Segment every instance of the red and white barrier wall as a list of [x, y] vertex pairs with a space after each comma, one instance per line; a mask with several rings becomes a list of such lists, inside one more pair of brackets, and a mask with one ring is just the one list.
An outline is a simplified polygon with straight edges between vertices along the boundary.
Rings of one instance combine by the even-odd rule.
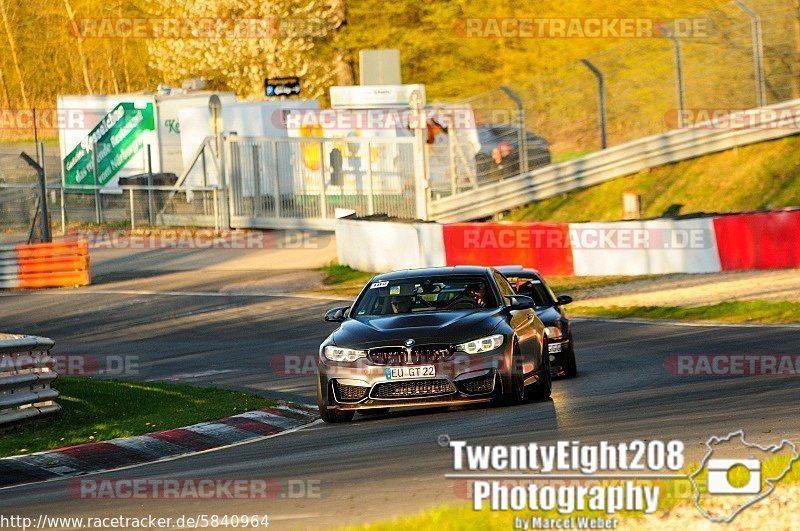
[[590, 275], [634, 275], [680, 273], [703, 273], [742, 269], [766, 269], [800, 267], [800, 209], [685, 219], [661, 219], [642, 221], [576, 223], [458, 223], [452, 224], [375, 222], [346, 219], [337, 220], [336, 233], [339, 262], [364, 271], [386, 271], [399, 269], [451, 265], [499, 265], [518, 264], [534, 268], [549, 276]]

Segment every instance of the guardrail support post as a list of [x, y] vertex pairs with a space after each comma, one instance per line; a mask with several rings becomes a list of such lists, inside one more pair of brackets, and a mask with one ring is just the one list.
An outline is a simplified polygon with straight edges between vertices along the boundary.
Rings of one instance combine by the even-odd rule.
[[594, 74], [597, 79], [598, 85], [598, 105], [600, 126], [601, 144], [601, 149], [607, 149], [607, 132], [606, 111], [605, 90], [604, 77], [601, 71], [592, 64], [589, 60], [584, 58], [580, 61]]

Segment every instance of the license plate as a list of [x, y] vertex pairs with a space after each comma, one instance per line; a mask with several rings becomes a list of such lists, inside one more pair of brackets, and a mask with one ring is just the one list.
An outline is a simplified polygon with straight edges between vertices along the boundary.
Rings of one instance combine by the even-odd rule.
[[424, 365], [422, 366], [398, 367], [387, 367], [385, 370], [385, 376], [387, 380], [411, 379], [416, 378], [434, 377], [436, 373], [434, 365]]
[[551, 354], [561, 353], [562, 349], [562, 344], [560, 343], [557, 343], [553, 344], [548, 344], [548, 352]]

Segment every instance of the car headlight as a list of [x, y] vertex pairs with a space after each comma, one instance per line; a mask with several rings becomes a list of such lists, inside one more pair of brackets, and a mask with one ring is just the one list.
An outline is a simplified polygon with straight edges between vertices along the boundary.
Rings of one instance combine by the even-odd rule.
[[545, 332], [548, 338], [556, 340], [560, 340], [562, 337], [562, 332], [560, 328], [556, 326], [552, 326], [550, 327], [546, 327]]
[[493, 350], [501, 346], [504, 341], [504, 336], [500, 334], [493, 335], [456, 345], [456, 350], [464, 352], [468, 354], [474, 354], [486, 352]]
[[324, 350], [324, 355], [328, 360], [340, 362], [342, 361], [351, 362], [356, 361], [357, 359], [366, 357], [366, 351], [333, 346], [326, 346]]

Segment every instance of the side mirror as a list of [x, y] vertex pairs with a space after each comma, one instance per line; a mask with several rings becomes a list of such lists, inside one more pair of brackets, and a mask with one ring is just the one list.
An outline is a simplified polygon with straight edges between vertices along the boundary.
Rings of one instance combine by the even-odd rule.
[[349, 307], [341, 307], [337, 308], [334, 308], [325, 313], [325, 321], [332, 322], [340, 322], [344, 321], [347, 317], [347, 312], [349, 309]]
[[528, 296], [522, 295], [515, 295], [508, 297], [510, 303], [507, 307], [508, 310], [520, 310], [529, 309], [534, 307], [534, 302], [532, 298]]
[[570, 303], [573, 302], [573, 298], [569, 295], [559, 295], [557, 298], [557, 304], [560, 305], [565, 305]]

